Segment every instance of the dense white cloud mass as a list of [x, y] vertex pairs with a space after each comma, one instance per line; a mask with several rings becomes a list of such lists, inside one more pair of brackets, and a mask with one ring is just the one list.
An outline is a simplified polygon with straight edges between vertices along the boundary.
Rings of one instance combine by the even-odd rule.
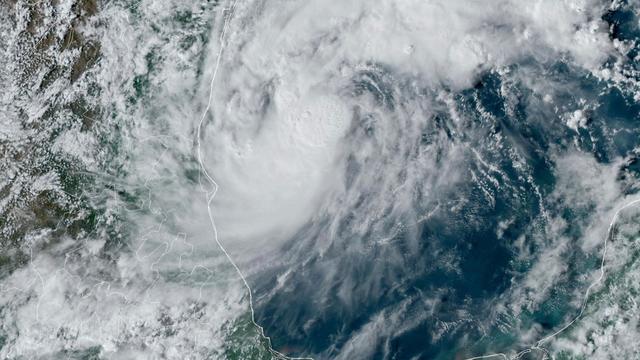
[[[443, 344], [447, 351], [419, 354], [424, 357], [463, 358], [484, 350], [508, 351], [508, 355], [534, 343], [576, 312], [586, 288], [598, 275], [596, 264], [613, 213], [634, 198], [637, 183], [624, 169], [630, 163], [635, 133], [597, 119], [596, 89], [622, 88], [640, 94], [625, 57], [634, 42], [614, 39], [603, 14], [620, 4], [597, 0], [350, 0], [230, 0], [222, 3], [142, 0], [104, 2], [95, 16], [76, 27], [99, 48], [100, 60], [75, 81], [57, 80], [46, 89], [47, 71], [35, 69], [31, 85], [18, 97], [18, 76], [0, 69], [0, 85], [10, 88], [0, 99], [0, 143], [26, 141], [37, 132], [15, 119], [28, 123], [50, 110], [53, 93], [58, 102], [96, 106], [100, 120], [90, 132], [80, 126], [65, 128], [50, 147], [56, 158], [72, 158], [91, 179], [79, 192], [98, 214], [93, 229], [53, 239], [54, 229], [24, 233], [20, 249], [29, 254], [22, 267], [0, 275], [1, 357], [66, 356], [79, 349], [93, 349], [104, 358], [218, 358], [259, 356], [231, 350], [244, 340], [262, 350], [269, 347], [246, 315], [254, 312], [240, 276], [215, 240], [219, 240], [257, 291], [266, 322], [282, 337], [279, 344], [296, 343], [290, 350], [338, 360], [401, 356], [394, 339], [420, 332], [420, 342]], [[620, 240], [613, 241], [607, 259], [612, 273], [620, 272], [626, 286], [606, 284], [595, 289], [600, 299], [612, 293], [603, 310], [590, 302], [583, 321], [546, 346], [555, 351], [604, 359], [620, 345], [620, 358], [640, 350], [628, 340], [638, 336], [634, 317], [638, 307], [627, 289], [639, 289], [633, 257], [638, 245], [633, 210], [621, 216]], [[14, 163], [1, 166], [0, 190], [9, 189], [0, 203], [2, 213], [28, 189], [32, 194], [49, 191], [66, 197], [62, 177], [53, 170], [28, 179]], [[0, 51], [19, 52], [19, 33], [30, 30], [28, 4], [17, 1], [14, 30], [0, 23]], [[64, 45], [75, 1], [64, 0], [44, 8], [44, 22]], [[63, 69], [85, 55], [83, 48], [61, 47], [48, 54]], [[0, 64], [18, 68], [24, 60], [3, 56]], [[210, 207], [214, 222], [210, 224], [206, 197], [216, 188]], [[328, 337], [332, 343], [315, 345], [312, 336]], [[344, 322], [336, 329], [327, 324], [337, 318]], [[210, 184], [201, 167], [217, 182]]]
[[[537, 2], [501, 1], [488, 5], [482, 1], [311, 1], [307, 2], [273, 1], [251, 1], [237, 3], [215, 89], [212, 124], [204, 138], [207, 163], [220, 187], [214, 207], [219, 230], [231, 248], [237, 240], [242, 253], [262, 252], [269, 243], [275, 246], [308, 220], [330, 191], [346, 191], [341, 186], [348, 171], [343, 162], [351, 155], [368, 164], [362, 173], [386, 172], [381, 184], [370, 184], [371, 178], [361, 180], [360, 188], [348, 190], [364, 193], [379, 185], [389, 191], [404, 185], [408, 192], [426, 177], [436, 177], [444, 174], [429, 175], [428, 163], [433, 154], [423, 153], [414, 158], [399, 154], [396, 145], [410, 150], [419, 139], [425, 118], [434, 112], [431, 95], [418, 93], [425, 88], [437, 93], [439, 89], [458, 90], [470, 86], [481, 71], [499, 68], [530, 59], [543, 62], [558, 57], [569, 57], [572, 63], [593, 72], [613, 53], [606, 26], [599, 17], [606, 5], [599, 1], [543, 1]], [[347, 129], [357, 129], [357, 117], [371, 113], [376, 114], [376, 145], [352, 149]], [[370, 98], [354, 96], [352, 86], [362, 76], [376, 95], [393, 103], [393, 108], [382, 108]], [[210, 63], [214, 63], [217, 52], [212, 49]], [[405, 169], [404, 179], [393, 178]], [[388, 76], [388, 80], [372, 78], [366, 76]], [[239, 245], [242, 240], [255, 245]], [[389, 204], [377, 204], [381, 209]]]

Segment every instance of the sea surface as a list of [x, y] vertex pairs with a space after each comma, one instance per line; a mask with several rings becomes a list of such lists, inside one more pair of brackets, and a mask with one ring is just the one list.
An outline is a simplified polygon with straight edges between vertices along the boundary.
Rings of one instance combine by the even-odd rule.
[[9, 0], [0, 2], [0, 359], [433, 359], [640, 359], [640, 2], [636, 0], [495, 0], [306, 0]]

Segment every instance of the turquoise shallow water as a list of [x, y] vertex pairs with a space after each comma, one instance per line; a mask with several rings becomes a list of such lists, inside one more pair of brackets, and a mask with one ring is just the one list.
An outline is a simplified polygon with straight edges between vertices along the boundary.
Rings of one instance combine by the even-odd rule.
[[[638, 209], [627, 207], [608, 231], [614, 212], [640, 195], [640, 99], [638, 1], [543, 2], [537, 7], [506, 0], [499, 6], [479, 5], [472, 1], [341, 3], [337, 1], [77, 1], [0, 4], [0, 66], [0, 130], [0, 358], [154, 359], [266, 359], [307, 356], [317, 359], [461, 359], [501, 353], [494, 358], [543, 359], [546, 352], [557, 359], [635, 359], [640, 354], [637, 315], [640, 292]], [[570, 324], [580, 314], [574, 324], [528, 352], [538, 341]], [[605, 277], [597, 283], [606, 238]]]
[[[498, 181], [494, 184], [480, 174], [484, 165], [472, 156], [465, 165], [469, 176], [451, 192], [436, 195], [439, 206], [431, 216], [411, 231], [399, 231], [390, 244], [374, 245], [360, 253], [351, 253], [348, 248], [331, 248], [320, 256], [306, 256], [306, 247], [296, 244], [297, 256], [308, 260], [289, 279], [289, 291], [275, 294], [270, 292], [282, 270], [274, 267], [272, 278], [268, 273], [253, 279], [256, 295], [269, 294], [258, 302], [258, 320], [273, 336], [276, 349], [291, 349], [294, 355], [316, 354], [320, 358], [334, 358], [352, 337], [375, 322], [375, 331], [380, 334], [370, 358], [383, 359], [458, 359], [497, 352], [521, 351], [533, 344], [518, 339], [514, 332], [531, 330], [539, 338], [555, 332], [577, 315], [580, 309], [580, 291], [588, 284], [583, 275], [600, 267], [600, 255], [597, 251], [585, 253], [577, 241], [589, 231], [584, 225], [592, 215], [593, 205], [566, 203], [553, 196], [563, 164], [555, 161], [562, 154], [579, 152], [593, 155], [599, 164], [605, 165], [627, 156], [627, 166], [606, 175], [619, 179], [640, 176], [636, 167], [640, 134], [640, 105], [632, 92], [614, 87], [562, 62], [541, 63], [533, 60], [514, 65], [514, 73], [526, 72], [534, 78], [557, 84], [554, 103], [545, 103], [510, 74], [505, 76], [490, 71], [479, 78], [473, 88], [454, 94], [456, 107], [466, 122], [465, 134], [451, 134], [449, 129], [454, 120], [445, 112], [434, 115], [436, 122], [423, 135], [424, 144], [445, 140], [465, 143], [491, 165]], [[568, 240], [563, 258], [568, 268], [536, 309], [515, 314], [506, 309], [492, 310], [517, 282], [525, 278], [537, 259], [538, 238], [565, 236]], [[638, 40], [637, 17], [629, 7], [607, 13], [603, 18], [611, 25], [611, 37]], [[570, 112], [586, 103], [593, 106], [585, 113], [589, 128], [569, 129], [557, 117], [558, 103]], [[319, 227], [300, 232], [291, 242], [320, 241], [326, 228]], [[372, 86], [359, 86], [353, 96], [385, 87], [383, 69]], [[558, 217], [567, 223], [561, 234], [553, 233], [546, 225]], [[337, 235], [351, 241], [368, 241], [345, 230]], [[346, 281], [350, 285], [351, 297], [345, 302], [340, 293]], [[414, 206], [432, 206], [434, 199], [418, 199]], [[516, 246], [528, 248], [532, 255], [524, 260]], [[326, 268], [334, 268], [340, 274], [331, 278], [326, 277]], [[450, 269], [451, 253], [459, 265], [454, 273]], [[382, 106], [389, 106], [390, 96], [378, 97]], [[534, 350], [528, 357], [541, 359], [544, 353]], [[627, 54], [632, 60], [638, 55], [635, 47]], [[636, 194], [637, 186], [632, 184], [627, 194]], [[590, 299], [589, 304], [597, 308], [599, 300]], [[509, 222], [508, 228], [500, 231], [506, 218]], [[464, 202], [460, 209], [452, 207], [457, 202]]]

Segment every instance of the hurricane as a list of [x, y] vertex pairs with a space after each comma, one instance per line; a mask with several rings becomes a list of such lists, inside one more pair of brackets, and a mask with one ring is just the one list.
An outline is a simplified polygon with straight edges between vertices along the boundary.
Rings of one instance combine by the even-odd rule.
[[418, 360], [636, 359], [640, 357], [640, 6], [639, 0], [162, 0], [0, 0], [0, 357], [4, 359], [373, 359]]

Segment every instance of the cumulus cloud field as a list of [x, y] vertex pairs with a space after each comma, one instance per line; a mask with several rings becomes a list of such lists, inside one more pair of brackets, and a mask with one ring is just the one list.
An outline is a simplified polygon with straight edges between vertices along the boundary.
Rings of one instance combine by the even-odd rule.
[[34, 4], [19, 0], [0, 5], [0, 218], [0, 358], [208, 359], [308, 358], [319, 359], [583, 359], [632, 359], [640, 352], [637, 340], [639, 227], [640, 87], [639, 1], [567, 0], [419, 0], [363, 0], [96, 1], [64, 0]]

